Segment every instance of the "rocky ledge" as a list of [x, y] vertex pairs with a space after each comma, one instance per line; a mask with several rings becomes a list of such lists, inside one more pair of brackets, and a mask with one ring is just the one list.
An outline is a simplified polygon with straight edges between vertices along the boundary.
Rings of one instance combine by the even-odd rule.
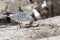
[[0, 40], [38, 40], [39, 39], [40, 40], [42, 38], [46, 38], [52, 36], [56, 36], [60, 35], [60, 16], [55, 16], [57, 17], [52, 17], [47, 19], [41, 20], [36, 21], [39, 23], [39, 26], [35, 27], [24, 28], [20, 28], [20, 26], [18, 25], [12, 25], [10, 24], [2, 25], [0, 26], [5, 26], [5, 28], [0, 28]]

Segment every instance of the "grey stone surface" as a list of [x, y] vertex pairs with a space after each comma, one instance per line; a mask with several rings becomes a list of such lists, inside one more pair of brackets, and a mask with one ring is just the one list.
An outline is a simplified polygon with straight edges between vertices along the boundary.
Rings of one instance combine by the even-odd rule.
[[9, 12], [14, 12], [19, 11], [19, 7], [22, 6], [29, 4], [29, 2], [28, 4], [26, 0], [15, 0], [13, 1], [9, 1], [8, 7], [7, 10]]
[[49, 37], [48, 40], [60, 40], [60, 36], [56, 36], [54, 37]]
[[[15, 24], [14, 26], [13, 24], [6, 24], [6, 25], [3, 25], [3, 27], [5, 26], [5, 28], [0, 28], [0, 38], [1, 40], [8, 40], [9, 39], [9, 40], [48, 40], [48, 39], [51, 40], [52, 39], [55, 40], [55, 39], [59, 39], [59, 37], [56, 37], [57, 36], [60, 35], [60, 31], [59, 30], [60, 30], [60, 25], [57, 25], [60, 24], [58, 21], [60, 21], [59, 18], [60, 18], [60, 16], [57, 16], [52, 18], [48, 18], [48, 19], [40, 20], [38, 21], [40, 25], [38, 27], [20, 28], [20, 25]], [[52, 36], [54, 36], [53, 38]], [[49, 20], [47, 21], [47, 20]], [[56, 20], [55, 19], [56, 19]], [[56, 24], [57, 23], [57, 24]], [[2, 26], [2, 25], [1, 25]], [[56, 38], [55, 38], [56, 37]]]
[[7, 3], [4, 1], [2, 1], [0, 0], [0, 18], [2, 18], [6, 17], [2, 14], [6, 13], [5, 8], [6, 10]]
[[47, 40], [49, 38], [43, 38], [41, 39], [35, 39], [38, 40]]

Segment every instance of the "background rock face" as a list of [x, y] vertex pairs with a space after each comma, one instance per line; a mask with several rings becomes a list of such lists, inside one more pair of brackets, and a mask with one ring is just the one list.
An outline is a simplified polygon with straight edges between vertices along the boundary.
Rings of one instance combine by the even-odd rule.
[[28, 2], [25, 0], [15, 0], [13, 1], [9, 1], [8, 8], [7, 7], [7, 12], [14, 12], [19, 11], [19, 7], [22, 6], [24, 6], [30, 3], [26, 3]]
[[54, 5], [53, 3], [54, 7], [53, 10], [54, 8], [54, 14], [56, 15], [60, 15], [60, 0], [54, 0]]
[[6, 17], [2, 14], [6, 13], [6, 11], [8, 3], [6, 1], [2, 1], [0, 0], [0, 18], [4, 18]]
[[50, 11], [51, 14], [51, 4], [53, 5], [53, 9], [52, 7], [54, 15], [54, 16], [59, 15], [60, 15], [60, 0], [47, 0], [47, 1]]
[[0, 12], [1, 14], [4, 10], [5, 11], [7, 5], [8, 4], [4, 2], [6, 1], [0, 1]]

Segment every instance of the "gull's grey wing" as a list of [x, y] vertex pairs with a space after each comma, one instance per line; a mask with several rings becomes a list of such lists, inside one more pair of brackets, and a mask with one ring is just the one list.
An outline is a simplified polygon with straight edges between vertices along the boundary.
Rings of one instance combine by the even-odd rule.
[[21, 12], [15, 12], [17, 13], [10, 14], [10, 16], [8, 17], [15, 19], [17, 19], [19, 21], [32, 21], [33, 20], [32, 16], [28, 15], [27, 13]]

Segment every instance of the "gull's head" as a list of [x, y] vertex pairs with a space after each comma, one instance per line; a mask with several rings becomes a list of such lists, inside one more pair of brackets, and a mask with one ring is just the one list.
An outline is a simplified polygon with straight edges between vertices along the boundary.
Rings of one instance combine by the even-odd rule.
[[46, 1], [44, 0], [43, 3], [46, 3]]

